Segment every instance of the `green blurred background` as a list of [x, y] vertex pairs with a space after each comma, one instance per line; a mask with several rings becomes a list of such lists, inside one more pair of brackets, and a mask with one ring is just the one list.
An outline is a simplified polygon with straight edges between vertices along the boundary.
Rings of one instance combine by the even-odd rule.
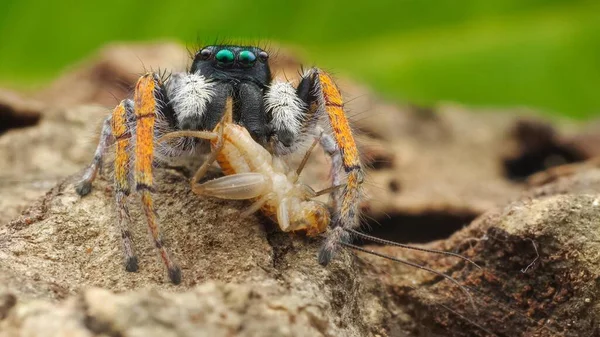
[[106, 0], [99, 3], [76, 1], [2, 0], [0, 6], [0, 84], [16, 87], [39, 86], [55, 77], [68, 65], [89, 55], [109, 41], [141, 41], [161, 39], [175, 39], [190, 45], [228, 38], [269, 41], [302, 47], [307, 62], [370, 84], [389, 98], [427, 104], [448, 100], [479, 106], [530, 106], [547, 112], [581, 118], [589, 118], [600, 114], [600, 0], [413, 0], [346, 2], [304, 0], [292, 2], [278, 1], [132, 1]]

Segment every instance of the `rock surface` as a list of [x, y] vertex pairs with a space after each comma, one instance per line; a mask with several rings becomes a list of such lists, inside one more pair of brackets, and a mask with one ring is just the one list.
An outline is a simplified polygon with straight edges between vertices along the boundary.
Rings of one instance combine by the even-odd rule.
[[13, 129], [0, 136], [0, 155], [3, 159], [0, 163], [0, 226], [14, 218], [29, 204], [43, 195], [52, 187], [67, 176], [81, 170], [84, 165], [88, 163], [97, 142], [95, 128], [109, 110], [98, 106], [86, 106], [67, 109], [52, 109], [44, 111], [42, 120], [35, 126], [22, 129]]
[[[378, 266], [380, 278], [387, 284], [390, 292], [397, 295], [397, 301], [410, 308], [410, 315], [416, 318], [415, 330], [424, 326], [432, 335], [459, 336], [592, 336], [600, 334], [598, 300], [599, 289], [597, 281], [600, 276], [598, 245], [600, 232], [600, 170], [592, 170], [574, 176], [560, 179], [552, 184], [527, 192], [522, 200], [489, 211], [450, 238], [427, 247], [460, 252], [471, 258], [482, 267], [481, 271], [470, 264], [450, 258], [432, 259], [420, 254], [429, 268], [452, 271], [452, 275], [468, 288], [474, 301], [474, 309], [468, 297], [450, 282], [439, 282], [440, 278], [421, 279], [409, 276], [411, 269], [392, 263]], [[396, 248], [386, 247], [374, 249], [387, 254], [416, 258], [415, 254], [400, 251]]]
[[[0, 293], [9, 293], [17, 296], [18, 302], [7, 319], [0, 323], [0, 330], [19, 330], [25, 335], [49, 336], [41, 326], [54, 323], [59, 336], [74, 332], [80, 335], [162, 335], [163, 331], [175, 335], [192, 335], [199, 327], [209, 336], [227, 336], [233, 333], [242, 336], [355, 336], [374, 335], [386, 325], [391, 324], [383, 297], [371, 295], [379, 292], [377, 284], [360, 273], [360, 265], [348, 254], [343, 254], [328, 268], [321, 267], [316, 260], [317, 241], [294, 237], [264, 227], [265, 220], [255, 216], [240, 220], [239, 214], [244, 204], [201, 198], [189, 192], [188, 180], [176, 171], [158, 170], [157, 210], [166, 241], [182, 268], [183, 282], [178, 287], [170, 284], [152, 246], [148, 241], [142, 214], [134, 207], [132, 232], [140, 261], [140, 272], [128, 274], [123, 268], [119, 237], [115, 230], [115, 218], [110, 184], [104, 180], [97, 181], [94, 192], [82, 199], [76, 194], [71, 180], [60, 183], [21, 216], [0, 230]], [[28, 304], [28, 300], [41, 299], [57, 301], [71, 296], [75, 298], [58, 305], [59, 311], [45, 302]], [[109, 291], [94, 289], [78, 292], [91, 287], [101, 287], [120, 292], [141, 289], [126, 295], [112, 295]]]

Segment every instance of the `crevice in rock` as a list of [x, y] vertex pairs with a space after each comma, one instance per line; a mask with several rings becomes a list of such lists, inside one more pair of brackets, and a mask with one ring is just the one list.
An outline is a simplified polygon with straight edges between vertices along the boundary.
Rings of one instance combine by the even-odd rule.
[[272, 267], [278, 271], [282, 269], [287, 265], [285, 256], [293, 249], [289, 236], [289, 233], [282, 232], [274, 222], [268, 217], [261, 213], [257, 213], [265, 228], [267, 241], [272, 248], [273, 253], [272, 262]]
[[535, 121], [529, 121], [523, 120], [517, 122], [513, 128], [512, 135], [517, 143], [518, 150], [516, 154], [503, 159], [503, 165], [506, 177], [511, 180], [516, 181], [522, 181], [532, 174], [542, 171], [555, 166], [583, 161], [589, 159], [587, 155], [572, 144], [567, 143], [559, 137], [552, 126]]
[[103, 322], [90, 315], [86, 315], [84, 319], [84, 324], [86, 328], [90, 331], [95, 334], [101, 335], [105, 335], [111, 337], [121, 337], [123, 336], [120, 332], [113, 330], [111, 324], [107, 322]]
[[7, 317], [11, 309], [16, 305], [17, 301], [16, 297], [12, 294], [10, 293], [6, 293], [1, 295], [0, 296], [0, 320], [2, 320]]
[[0, 135], [6, 131], [11, 129], [29, 127], [37, 124], [41, 118], [41, 116], [39, 113], [31, 111], [32, 112], [27, 111], [23, 113], [18, 112], [10, 106], [2, 103], [0, 103]]
[[[455, 232], [467, 225], [479, 215], [479, 213], [466, 210], [457, 210], [439, 211], [433, 210], [424, 212], [417, 214], [411, 214], [397, 213], [373, 219], [369, 219], [364, 227], [364, 232], [377, 237], [401, 243], [423, 243], [447, 238]], [[357, 244], [367, 244], [367, 242], [356, 241]]]
[[98, 335], [102, 335], [110, 337], [121, 337], [123, 336], [121, 332], [115, 330], [110, 322], [103, 321], [92, 315], [89, 311], [89, 305], [85, 297], [81, 296], [78, 301], [78, 305], [81, 309], [84, 315], [83, 319], [83, 323], [84, 327], [94, 334]]

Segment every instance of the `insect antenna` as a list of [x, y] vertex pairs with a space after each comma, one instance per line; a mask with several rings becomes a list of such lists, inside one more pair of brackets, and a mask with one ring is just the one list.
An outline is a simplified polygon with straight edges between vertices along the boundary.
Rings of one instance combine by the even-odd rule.
[[362, 239], [376, 243], [387, 245], [395, 246], [407, 249], [426, 252], [435, 254], [455, 257], [470, 263], [479, 269], [483, 268], [470, 259], [466, 257], [459, 254], [450, 252], [432, 249], [423, 248], [400, 243], [376, 237], [357, 231], [353, 229], [346, 229], [346, 231]]
[[437, 305], [443, 308], [449, 312], [459, 317], [468, 323], [485, 332], [491, 336], [498, 336], [498, 335], [482, 325], [477, 323], [476, 321], [471, 319], [457, 311], [452, 309], [449, 307], [441, 303], [437, 303], [434, 305]]
[[475, 314], [479, 314], [473, 298], [465, 286], [461, 285], [457, 280], [450, 276], [444, 273], [440, 272], [428, 267], [412, 262], [394, 257], [371, 250], [345, 242], [339, 242], [344, 246], [351, 249], [369, 254], [376, 256], [419, 269], [426, 271], [433, 274], [444, 278], [448, 280], [457, 286], [467, 297], [475, 313]]
[[[532, 319], [530, 313], [502, 301], [472, 286], [458, 284], [456, 280], [450, 276], [413, 262], [403, 260], [393, 257], [358, 246], [342, 242], [341, 244], [345, 247], [383, 258], [429, 272], [447, 279], [457, 286], [466, 294], [477, 316], [479, 316], [481, 311], [486, 312], [488, 307], [492, 303], [500, 308], [499, 309], [511, 316], [515, 316], [531, 323], [537, 327], [538, 331], [546, 331], [553, 335], [560, 335], [559, 331], [550, 325], [549, 321], [540, 326], [536, 320]], [[474, 326], [491, 336], [499, 336], [493, 332], [480, 321], [481, 316], [476, 319], [449, 307], [443, 303], [435, 300], [431, 303], [449, 312], [465, 322]], [[378, 238], [353, 230], [346, 230], [350, 233], [371, 241], [411, 249], [427, 251], [426, 249], [399, 244], [395, 242]], [[443, 254], [448, 252], [440, 251], [443, 255], [450, 255], [458, 257], [473, 264], [485, 273], [495, 278], [499, 277], [480, 267], [468, 259], [462, 256], [457, 256], [453, 253], [447, 254]], [[546, 310], [541, 311], [549, 317], [552, 315], [552, 311]], [[478, 310], [474, 303], [480, 306]], [[533, 248], [537, 251], [537, 245]], [[412, 288], [417, 290], [417, 288], [410, 286]], [[483, 306], [480, 305], [483, 300]], [[510, 302], [510, 298], [506, 299]]]

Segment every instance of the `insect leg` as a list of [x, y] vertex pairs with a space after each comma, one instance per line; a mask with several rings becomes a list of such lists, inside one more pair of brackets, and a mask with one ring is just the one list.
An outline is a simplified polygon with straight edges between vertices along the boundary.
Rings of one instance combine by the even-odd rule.
[[264, 195], [253, 203], [250, 207], [243, 212], [241, 214], [242, 218], [250, 215], [260, 210], [264, 204], [274, 197], [274, 193], [270, 193], [265, 195]]
[[296, 171], [296, 179], [301, 174], [304, 168], [310, 157], [310, 156], [316, 145], [321, 139], [323, 135], [322, 131], [316, 139], [315, 137], [315, 139], [309, 148], [306, 152], [301, 162], [297, 168]]
[[76, 186], [76, 191], [80, 196], [84, 196], [90, 193], [92, 187], [92, 183], [95, 179], [99, 170], [101, 170], [103, 161], [103, 157], [106, 150], [114, 141], [114, 138], [111, 132], [111, 116], [109, 116], [104, 120], [99, 142], [95, 151], [94, 157], [92, 161], [85, 171], [85, 172], [81, 180]]
[[142, 76], [137, 82], [134, 94], [134, 109], [136, 121], [134, 155], [135, 153], [134, 178], [136, 191], [140, 193], [142, 202], [150, 233], [161, 258], [167, 269], [171, 282], [177, 285], [181, 280], [181, 271], [179, 267], [173, 260], [163, 243], [162, 236], [156, 219], [156, 215], [152, 197], [153, 183], [152, 167], [154, 158], [154, 127], [158, 104], [157, 94], [159, 96], [160, 85], [158, 77], [153, 74], [149, 73]]
[[197, 182], [205, 175], [209, 168], [217, 158], [217, 157], [223, 146], [225, 124], [232, 123], [232, 100], [229, 96], [225, 102], [225, 112], [222, 118], [221, 123], [218, 128], [218, 132], [204, 131], [193, 131], [189, 130], [172, 132], [165, 135], [158, 139], [159, 143], [171, 138], [184, 137], [191, 137], [209, 140], [214, 144], [210, 154], [194, 175], [191, 181], [191, 189], [196, 193], [202, 193], [196, 186]]
[[[213, 140], [219, 138], [219, 134], [209, 131], [175, 131], [167, 134], [158, 139], [159, 143], [171, 138], [188, 137], [198, 138], [208, 140]], [[198, 181], [205, 175], [209, 168], [216, 159], [218, 151], [212, 151], [207, 159], [203, 163], [197, 171], [191, 181], [192, 191]]]
[[243, 173], [235, 174], [214, 179], [199, 185], [194, 186], [193, 191], [196, 193], [212, 196], [224, 199], [237, 200], [243, 200], [255, 198], [261, 196], [268, 188], [269, 181], [267, 179], [262, 173], [251, 173]]

